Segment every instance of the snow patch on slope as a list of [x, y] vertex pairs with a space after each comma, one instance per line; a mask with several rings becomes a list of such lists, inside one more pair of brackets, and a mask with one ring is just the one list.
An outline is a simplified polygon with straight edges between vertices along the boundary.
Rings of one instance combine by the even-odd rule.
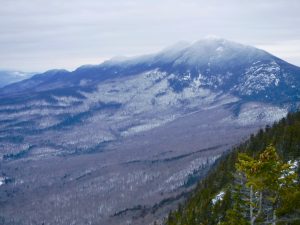
[[0, 177], [0, 186], [2, 186], [5, 182], [5, 178], [4, 177]]
[[220, 191], [212, 200], [213, 205], [215, 205], [218, 201], [222, 201], [224, 197], [225, 193], [224, 191]]
[[237, 120], [238, 124], [243, 125], [248, 125], [255, 124], [258, 122], [271, 123], [275, 121], [277, 121], [284, 117], [288, 112], [289, 111], [285, 108], [281, 108], [276, 106], [268, 105], [261, 103], [248, 103], [244, 105], [243, 106], [238, 116]]
[[273, 85], [278, 87], [280, 80], [280, 66], [274, 61], [270, 62], [272, 63], [263, 64], [265, 63], [258, 62], [254, 63], [251, 67], [247, 69], [245, 73], [240, 80], [239, 84], [233, 88], [243, 95], [251, 95], [255, 93], [256, 94], [267, 89], [269, 87]]

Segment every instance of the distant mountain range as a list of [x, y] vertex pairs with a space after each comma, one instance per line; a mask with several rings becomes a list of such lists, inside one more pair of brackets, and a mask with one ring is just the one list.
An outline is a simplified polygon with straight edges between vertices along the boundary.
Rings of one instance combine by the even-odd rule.
[[3, 87], [12, 83], [18, 82], [22, 80], [30, 78], [34, 73], [27, 73], [18, 71], [14, 71], [0, 70], [0, 88]]
[[[192, 44], [179, 43], [154, 54], [138, 57], [113, 59], [98, 65], [83, 66], [71, 72], [64, 70], [52, 70], [12, 84], [0, 89], [0, 156], [3, 173], [10, 181], [1, 186], [9, 195], [0, 194], [0, 199], [6, 201], [5, 206], [0, 204], [0, 218], [11, 218], [11, 209], [16, 204], [23, 208], [13, 219], [18, 224], [29, 224], [33, 221], [47, 221], [51, 224], [55, 224], [55, 218], [60, 218], [61, 224], [78, 223], [119, 224], [126, 219], [129, 224], [146, 224], [154, 218], [161, 218], [191, 189], [197, 180], [204, 176], [209, 168], [221, 154], [261, 127], [278, 120], [299, 107], [300, 93], [300, 68], [290, 64], [260, 49], [217, 38], [207, 38]], [[50, 210], [55, 206], [57, 211]], [[49, 208], [51, 214], [46, 213]]]

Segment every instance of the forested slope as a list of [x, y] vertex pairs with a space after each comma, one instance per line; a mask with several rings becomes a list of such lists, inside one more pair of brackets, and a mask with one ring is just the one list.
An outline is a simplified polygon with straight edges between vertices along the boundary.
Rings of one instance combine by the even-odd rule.
[[[179, 205], [178, 210], [170, 213], [165, 224], [170, 225], [180, 224], [184, 225], [203, 224], [235, 224], [234, 220], [239, 221], [239, 224], [243, 224], [239, 215], [234, 215], [233, 210], [237, 207], [236, 194], [237, 172], [236, 168], [242, 152], [252, 159], [261, 159], [263, 156], [262, 152], [270, 146], [276, 150], [276, 160], [291, 166], [291, 162], [295, 163], [299, 165], [300, 154], [300, 112], [289, 114], [280, 121], [272, 126], [259, 131], [256, 135], [253, 135], [244, 143], [235, 148], [229, 153], [221, 158], [204, 180], [200, 182], [195, 190], [187, 201], [183, 205]], [[258, 219], [253, 224], [266, 224], [265, 220], [271, 221], [275, 224], [300, 224], [300, 199], [299, 176], [299, 166], [295, 168], [296, 181], [293, 191], [289, 191], [284, 197], [280, 199], [276, 213], [276, 221], [272, 221], [272, 218], [267, 218], [265, 211], [268, 210], [267, 205], [268, 197], [264, 201], [263, 206], [264, 212], [260, 214]], [[251, 223], [247, 220], [247, 215], [244, 215], [245, 220], [245, 224]], [[259, 212], [254, 209], [254, 214]], [[240, 211], [246, 210], [241, 207]], [[235, 216], [238, 218], [233, 218]]]

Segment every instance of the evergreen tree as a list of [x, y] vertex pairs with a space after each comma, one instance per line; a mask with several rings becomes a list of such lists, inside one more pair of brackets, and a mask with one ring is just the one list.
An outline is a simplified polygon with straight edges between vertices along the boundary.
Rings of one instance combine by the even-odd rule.
[[[270, 213], [272, 218], [271, 223], [275, 225], [277, 221], [276, 211], [285, 193], [289, 193], [297, 184], [296, 183], [297, 174], [292, 169], [292, 163], [284, 163], [279, 157], [273, 145], [269, 145], [259, 156], [257, 160], [245, 154], [239, 154], [238, 163], [236, 164], [237, 170], [245, 174], [247, 181], [246, 185], [250, 188], [249, 195], [249, 206], [250, 224], [253, 225], [258, 217], [268, 218]], [[271, 204], [271, 210], [268, 209], [268, 202]], [[269, 220], [264, 222], [270, 222]], [[265, 205], [263, 205], [264, 201]]]

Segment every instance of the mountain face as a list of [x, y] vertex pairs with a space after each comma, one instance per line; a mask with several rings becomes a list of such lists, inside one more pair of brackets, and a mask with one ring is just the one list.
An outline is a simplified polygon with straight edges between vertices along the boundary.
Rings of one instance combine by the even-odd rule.
[[12, 71], [0, 70], [0, 88], [10, 84], [13, 83], [18, 82], [22, 80], [30, 78], [33, 74], [31, 73], [26, 73], [18, 71]]
[[[83, 66], [72, 72], [61, 70], [53, 70], [0, 89], [0, 156], [1, 160], [0, 211], [0, 219], [19, 224], [29, 224], [33, 221], [46, 221], [45, 224], [83, 224], [87, 223], [118, 224], [125, 220], [129, 224], [148, 224], [155, 218], [161, 218], [181, 200], [200, 178], [204, 176], [210, 167], [221, 154], [259, 128], [283, 117], [289, 111], [298, 107], [300, 95], [300, 69], [262, 50], [221, 39], [203, 39], [193, 44], [179, 43], [156, 54], [133, 58], [113, 59], [96, 66]], [[10, 216], [18, 205], [18, 215]]]

